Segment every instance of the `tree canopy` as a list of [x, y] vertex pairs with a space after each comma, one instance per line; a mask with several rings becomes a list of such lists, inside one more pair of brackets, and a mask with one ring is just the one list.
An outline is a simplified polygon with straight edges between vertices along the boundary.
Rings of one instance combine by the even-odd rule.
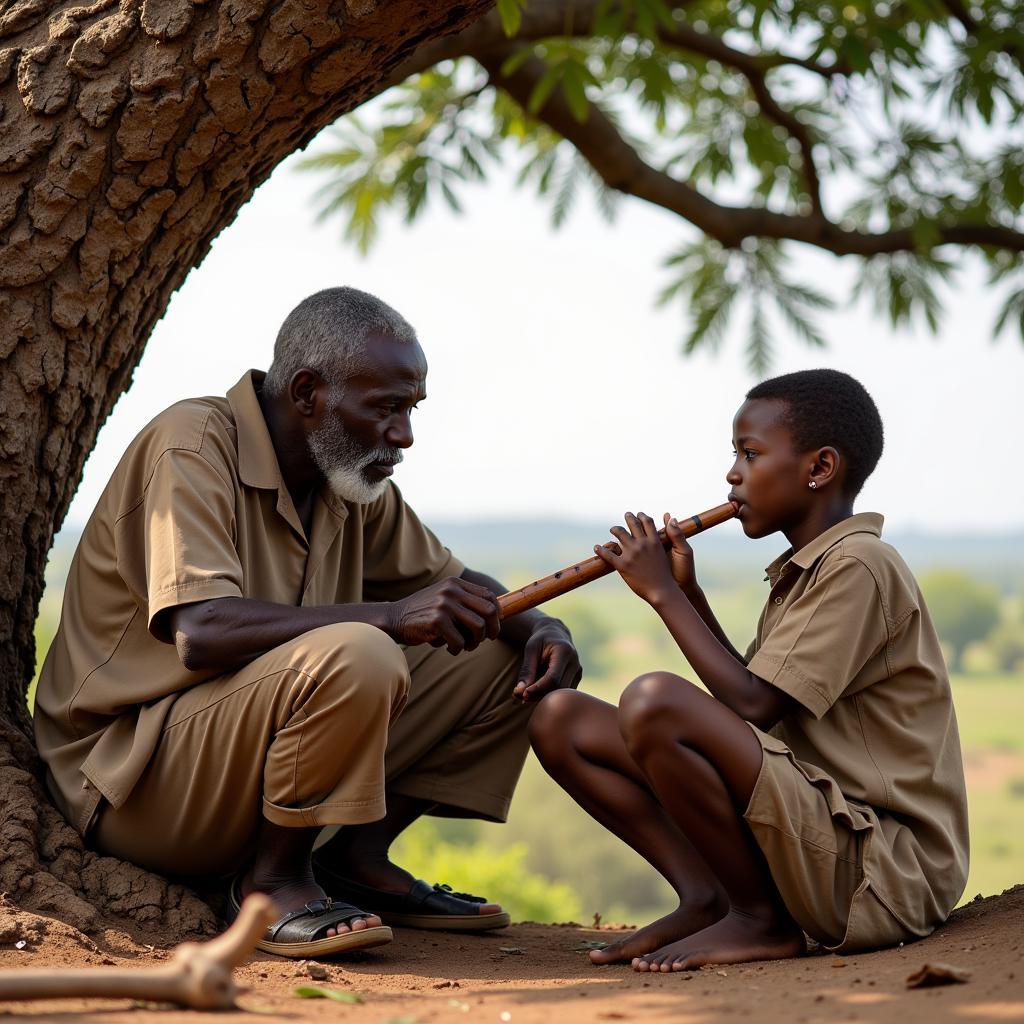
[[682, 221], [678, 243], [664, 257], [663, 303], [681, 303], [689, 318], [683, 350], [719, 346], [730, 318], [743, 318], [751, 368], [761, 373], [770, 365], [772, 325], [782, 321], [811, 347], [825, 344], [814, 318], [839, 298], [792, 273], [793, 245], [803, 244], [860, 262], [854, 298], [864, 295], [897, 328], [919, 320], [936, 332], [942, 319], [941, 291], [975, 254], [1003, 300], [992, 333], [1014, 328], [1024, 337], [1024, 13], [1017, 0], [851, 0], [810, 3], [793, 0], [499, 0], [496, 10], [457, 35], [427, 44], [390, 76], [391, 89], [373, 119], [351, 114], [340, 122], [331, 148], [303, 161], [305, 168], [328, 175], [320, 193], [322, 215], [344, 217], [346, 238], [365, 252], [374, 242], [382, 212], [393, 208], [411, 222], [438, 200], [460, 211], [464, 188], [517, 161], [519, 184], [549, 204], [554, 226], [565, 224], [581, 186], [590, 186], [609, 219], [623, 193], [674, 212]]

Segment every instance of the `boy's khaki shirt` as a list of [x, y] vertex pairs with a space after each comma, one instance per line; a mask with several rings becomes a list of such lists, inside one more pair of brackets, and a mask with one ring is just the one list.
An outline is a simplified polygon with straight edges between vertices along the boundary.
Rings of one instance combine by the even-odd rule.
[[882, 516], [863, 512], [838, 524], [795, 553], [788, 551], [766, 569], [771, 590], [747, 659], [749, 670], [794, 698], [801, 706], [775, 726], [771, 735], [791, 750], [798, 760], [825, 770], [851, 805], [866, 804], [877, 813], [885, 843], [867, 853], [864, 868], [877, 892], [906, 924], [944, 919], [963, 893], [968, 865], [967, 803], [959, 739], [948, 676], [935, 631], [913, 575], [895, 549], [881, 541]]
[[134, 440], [117, 467], [83, 533], [67, 581], [60, 625], [40, 675], [36, 698], [35, 732], [53, 796], [70, 822], [86, 832], [102, 797], [119, 808], [143, 773], [159, 741], [162, 725], [178, 692], [221, 673], [186, 671], [173, 644], [157, 638], [164, 624], [157, 614], [174, 606], [216, 598], [244, 597], [299, 607], [403, 598], [444, 577], [461, 574], [464, 568], [418, 519], [392, 484], [371, 505], [348, 504], [326, 489], [317, 497], [308, 541], [290, 498], [255, 392], [264, 375], [250, 370], [226, 396], [181, 401], [156, 417]]

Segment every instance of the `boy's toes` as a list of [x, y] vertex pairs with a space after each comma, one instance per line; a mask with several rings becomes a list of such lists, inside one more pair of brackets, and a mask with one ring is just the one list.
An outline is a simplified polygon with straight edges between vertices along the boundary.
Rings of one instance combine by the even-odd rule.
[[620, 942], [616, 942], [599, 949], [591, 949], [588, 954], [590, 961], [596, 965], [603, 965], [622, 962], [625, 958], [623, 951], [623, 944]]

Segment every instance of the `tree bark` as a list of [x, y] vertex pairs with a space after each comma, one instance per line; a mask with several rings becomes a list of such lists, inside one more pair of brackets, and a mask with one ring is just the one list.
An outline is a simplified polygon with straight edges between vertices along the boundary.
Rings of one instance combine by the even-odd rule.
[[190, 891], [87, 851], [46, 797], [24, 696], [36, 662], [33, 635], [47, 554], [66, 512], [100, 427], [130, 380], [152, 329], [190, 270], [199, 265], [213, 240], [284, 157], [308, 143], [320, 129], [381, 90], [395, 67], [426, 41], [463, 29], [490, 6], [489, 0], [391, 0], [81, 0], [0, 0], [0, 890], [15, 907], [52, 915], [88, 932], [112, 915], [161, 932], [164, 938], [215, 928], [214, 916]]

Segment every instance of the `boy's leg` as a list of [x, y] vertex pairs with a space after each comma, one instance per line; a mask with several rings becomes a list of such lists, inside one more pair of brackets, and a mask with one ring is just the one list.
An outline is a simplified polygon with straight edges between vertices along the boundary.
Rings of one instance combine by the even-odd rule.
[[616, 707], [580, 692], [561, 690], [548, 695], [540, 703], [530, 722], [531, 743], [544, 768], [590, 815], [634, 849], [663, 875], [679, 896], [679, 908], [623, 940], [590, 952], [590, 959], [597, 964], [627, 961], [651, 952], [680, 937], [700, 930], [722, 917], [729, 906], [723, 890], [696, 851], [654, 797], [647, 782], [628, 752], [620, 732]]
[[742, 816], [759, 776], [763, 756], [761, 746], [748, 724], [726, 706], [682, 678], [666, 673], [655, 673], [636, 679], [624, 693], [618, 710], [624, 744], [661, 805], [715, 873], [729, 900], [729, 912], [714, 924], [635, 961], [638, 970], [684, 970], [710, 963], [725, 963], [796, 956], [804, 949], [803, 933], [789, 915], [775, 885], [767, 863]]

